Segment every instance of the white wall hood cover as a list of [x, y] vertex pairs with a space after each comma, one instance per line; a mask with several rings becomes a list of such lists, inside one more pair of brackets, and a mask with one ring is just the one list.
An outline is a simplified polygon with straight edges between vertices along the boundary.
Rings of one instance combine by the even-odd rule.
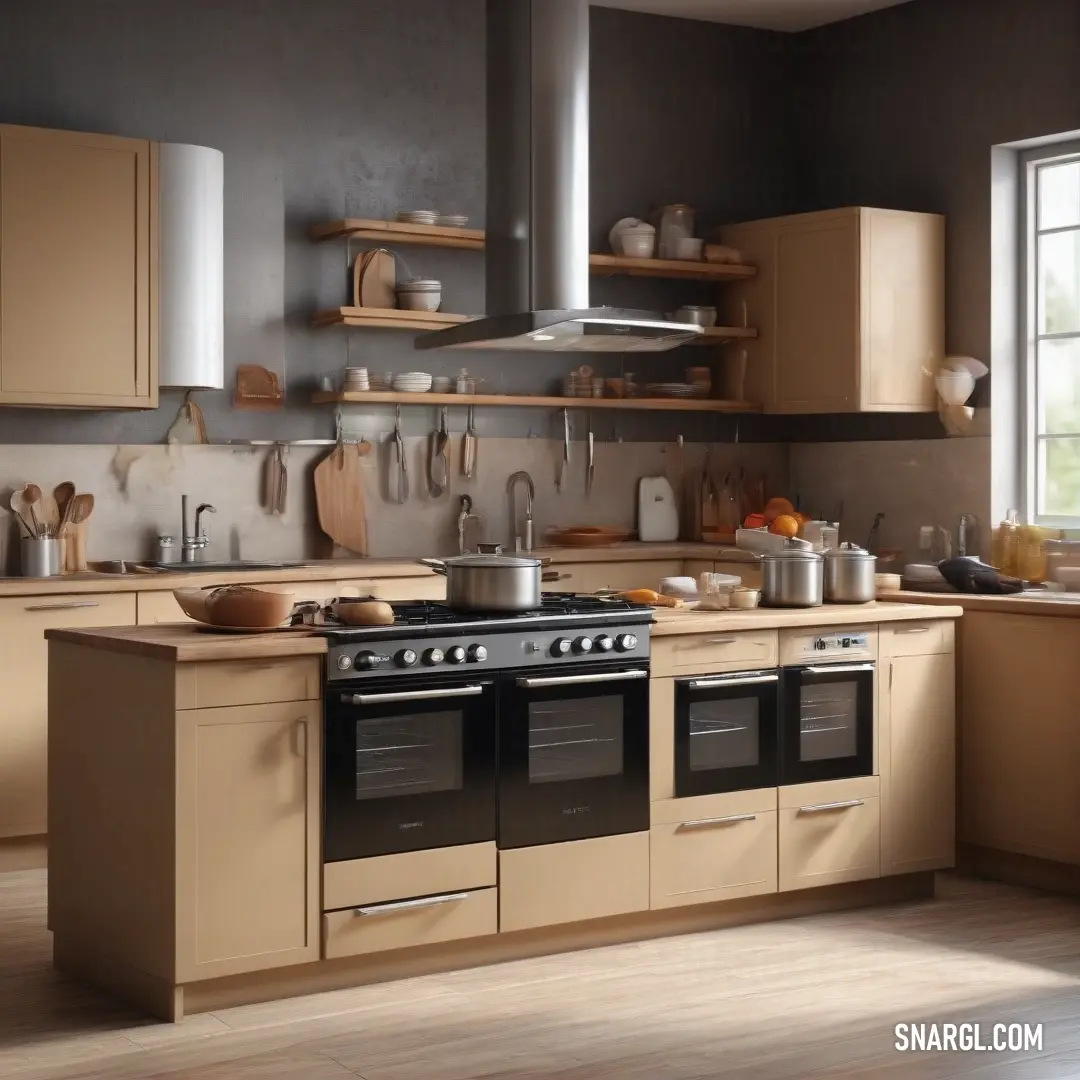
[[223, 153], [212, 148], [182, 144], [161, 144], [159, 160], [160, 296], [159, 386], [165, 388], [224, 389], [223, 241]]

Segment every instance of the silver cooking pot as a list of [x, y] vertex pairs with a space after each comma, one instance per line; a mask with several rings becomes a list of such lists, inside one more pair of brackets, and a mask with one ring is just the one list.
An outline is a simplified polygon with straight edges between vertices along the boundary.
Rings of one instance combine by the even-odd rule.
[[800, 545], [762, 553], [760, 559], [762, 578], [762, 602], [765, 606], [780, 607], [809, 607], [820, 606], [823, 602], [823, 560], [821, 555]]
[[451, 608], [473, 611], [514, 613], [535, 610], [541, 606], [542, 580], [558, 580], [558, 573], [544, 574], [543, 567], [549, 564], [550, 560], [518, 555], [502, 555], [499, 545], [480, 545], [481, 553], [458, 556], [442, 560], [425, 558], [417, 561], [447, 578], [447, 603]]
[[838, 603], [868, 603], [874, 601], [876, 594], [876, 557], [871, 553], [853, 544], [846, 542], [826, 552], [824, 558], [824, 599]]

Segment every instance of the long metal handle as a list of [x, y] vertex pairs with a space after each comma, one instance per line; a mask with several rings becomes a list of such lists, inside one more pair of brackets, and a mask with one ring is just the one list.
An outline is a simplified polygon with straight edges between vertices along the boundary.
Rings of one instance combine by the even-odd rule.
[[484, 691], [484, 687], [480, 685], [461, 686], [427, 690], [393, 693], [383, 693], [342, 695], [342, 704], [362, 705], [425, 700], [454, 697], [480, 696]]
[[865, 672], [874, 670], [874, 663], [865, 663], [867, 664], [839, 665], [823, 667], [807, 667], [803, 669], [806, 673], [815, 675], [824, 674]]
[[727, 636], [729, 637], [711, 638], [705, 640], [704, 644], [713, 645], [726, 645], [735, 643], [738, 639], [734, 636]]
[[75, 601], [30, 605], [23, 608], [27, 611], [39, 611], [64, 610], [82, 608], [92, 608], [100, 606], [100, 602], [88, 600]]
[[307, 721], [303, 717], [296, 720], [294, 728], [294, 750], [297, 756], [302, 757], [307, 757]]
[[649, 675], [648, 671], [642, 670], [631, 670], [629, 671], [596, 673], [576, 676], [520, 678], [516, 679], [516, 685], [525, 688], [535, 688], [577, 684], [598, 683], [631, 679], [646, 679]]
[[727, 816], [693, 820], [680, 823], [677, 829], [691, 829], [708, 827], [716, 825], [730, 824], [756, 820], [756, 814], [739, 814]]
[[752, 674], [754, 675], [711, 678], [707, 679], [693, 680], [689, 682], [689, 689], [707, 689], [741, 685], [775, 683], [779, 681], [779, 676], [775, 674]]
[[857, 799], [804, 806], [799, 807], [798, 813], [814, 813], [851, 808], [864, 805], [864, 800]]
[[902, 634], [913, 634], [929, 632], [930, 627], [924, 626], [919, 627], [914, 627], [896, 628], [895, 632]]
[[358, 907], [354, 909], [354, 914], [358, 916], [369, 916], [405, 910], [415, 909], [462, 901], [468, 898], [470, 894], [466, 892], [444, 894], [416, 899]]

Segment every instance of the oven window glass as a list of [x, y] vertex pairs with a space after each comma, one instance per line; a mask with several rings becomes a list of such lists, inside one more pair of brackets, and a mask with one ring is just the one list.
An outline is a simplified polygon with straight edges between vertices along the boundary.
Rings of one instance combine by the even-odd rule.
[[356, 723], [356, 799], [361, 800], [460, 790], [463, 785], [463, 715], [460, 710], [399, 715], [391, 718], [362, 720]]
[[804, 685], [801, 689], [799, 724], [799, 759], [804, 762], [857, 756], [858, 748], [857, 718], [858, 714], [858, 684], [854, 679]]
[[706, 771], [759, 765], [759, 699], [754, 696], [690, 702], [689, 708], [689, 766], [691, 771]]
[[532, 702], [529, 706], [529, 782], [536, 783], [571, 781], [620, 774], [623, 769], [623, 696], [611, 696]]

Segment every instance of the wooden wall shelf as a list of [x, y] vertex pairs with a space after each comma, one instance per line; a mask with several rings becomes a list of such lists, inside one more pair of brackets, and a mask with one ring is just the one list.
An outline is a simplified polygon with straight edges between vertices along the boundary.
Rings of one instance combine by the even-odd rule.
[[[310, 233], [313, 240], [318, 241], [351, 237], [386, 244], [395, 243], [482, 251], [485, 241], [484, 230], [418, 225], [369, 219], [346, 218], [312, 226]], [[590, 270], [595, 275], [626, 275], [639, 277], [717, 281], [744, 279], [756, 275], [756, 267], [739, 264], [726, 264], [684, 260], [638, 259], [594, 252], [590, 257]]]
[[761, 407], [750, 402], [706, 399], [664, 398], [635, 398], [631, 399], [509, 395], [412, 393], [369, 391], [364, 392], [328, 391], [315, 393], [312, 400], [315, 405], [392, 405], [439, 406], [443, 405], [548, 408], [573, 408], [615, 410], [739, 413], [759, 412]]

